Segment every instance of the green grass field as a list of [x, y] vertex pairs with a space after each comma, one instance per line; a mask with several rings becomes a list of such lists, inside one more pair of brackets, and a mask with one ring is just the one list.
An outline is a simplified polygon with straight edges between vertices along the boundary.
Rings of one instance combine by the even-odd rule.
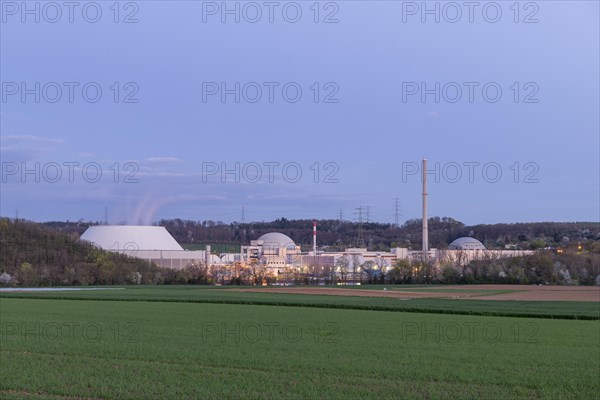
[[[0, 293], [0, 297], [17, 297], [22, 298], [101, 300], [127, 301], [131, 300], [144, 301], [217, 303], [315, 307], [386, 311], [405, 311], [490, 316], [512, 316], [572, 319], [600, 319], [600, 303], [596, 302], [524, 301], [496, 301], [453, 299], [418, 299], [402, 300], [393, 298], [345, 296], [311, 295], [283, 293], [259, 293], [231, 291], [231, 287], [199, 286], [130, 286], [119, 287], [115, 290], [93, 291]], [[417, 290], [412, 286], [386, 286], [391, 290]], [[360, 290], [380, 287], [377, 285], [355, 287], [355, 290]], [[425, 287], [431, 290], [431, 286]]]
[[[566, 318], [593, 313], [593, 308], [553, 304], [538, 311], [538, 318], [444, 314], [444, 307], [471, 302], [467, 300], [420, 299], [417, 303], [431, 311], [439, 302], [442, 312], [406, 312], [392, 307], [387, 311], [338, 308], [365, 304], [387, 306], [390, 299], [233, 292], [229, 290], [191, 287], [139, 287], [110, 291], [47, 293], [1, 294], [0, 306], [0, 398], [15, 399], [105, 398], [109, 399], [186, 398], [268, 398], [277, 399], [318, 398], [330, 399], [379, 398], [592, 399], [600, 392], [600, 321], [539, 318], [556, 307]], [[520, 307], [510, 302], [476, 302], [463, 310], [514, 311]], [[277, 302], [272, 296], [285, 296], [284, 306], [251, 304]], [[480, 309], [490, 303], [496, 303], [496, 309]], [[249, 304], [225, 304], [238, 299]], [[396, 301], [403, 304], [415, 301]]]

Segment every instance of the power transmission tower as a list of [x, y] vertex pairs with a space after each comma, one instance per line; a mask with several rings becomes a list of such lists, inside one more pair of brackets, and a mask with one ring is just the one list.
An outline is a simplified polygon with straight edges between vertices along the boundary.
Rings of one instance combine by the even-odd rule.
[[343, 211], [344, 210], [340, 209], [339, 214], [339, 222], [343, 222]]
[[358, 232], [357, 243], [357, 247], [364, 247], [363, 226], [363, 207], [359, 207], [355, 209], [355, 213], [358, 217]]
[[242, 206], [241, 213], [241, 222], [244, 223], [245, 223], [245, 210], [244, 206]]
[[372, 207], [368, 206], [365, 206], [366, 210], [366, 222], [369, 223], [370, 223], [370, 208]]
[[104, 211], [104, 225], [108, 225], [108, 211], [107, 206], [105, 206]]
[[401, 214], [400, 211], [399, 200], [397, 196], [395, 199], [395, 206], [394, 217], [395, 225], [398, 229], [400, 226], [400, 218]]

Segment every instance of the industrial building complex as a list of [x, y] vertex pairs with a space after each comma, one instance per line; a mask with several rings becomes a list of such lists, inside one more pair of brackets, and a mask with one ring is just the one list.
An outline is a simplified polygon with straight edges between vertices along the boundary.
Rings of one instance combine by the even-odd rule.
[[[147, 260], [164, 268], [180, 269], [192, 265], [202, 265], [208, 268], [231, 267], [241, 268], [261, 266], [275, 281], [284, 280], [290, 276], [290, 272], [320, 269], [329, 271], [330, 276], [343, 276], [346, 268], [355, 272], [366, 266], [384, 273], [395, 266], [398, 260], [402, 260], [427, 262], [435, 267], [444, 264], [465, 265], [473, 260], [523, 256], [533, 252], [526, 250], [487, 250], [482, 243], [472, 237], [462, 237], [449, 244], [448, 249], [429, 249], [429, 243], [427, 221], [427, 186], [426, 175], [424, 171], [423, 176], [423, 189], [422, 250], [414, 250], [398, 247], [392, 248], [388, 251], [370, 251], [366, 248], [348, 248], [340, 252], [319, 251], [317, 247], [317, 223], [313, 224], [313, 242], [312, 251], [302, 252], [301, 247], [286, 235], [276, 232], [267, 233], [242, 246], [239, 253], [213, 253], [208, 245], [205, 250], [188, 251], [183, 249], [167, 231], [164, 227], [152, 226], [92, 226], [81, 236], [80, 240], [87, 241], [105, 250], [114, 251]], [[426, 171], [426, 159], [421, 170]]]
[[366, 248], [349, 248], [340, 252], [311, 251], [305, 252], [289, 237], [281, 233], [274, 232], [263, 235], [247, 245], [242, 246], [240, 253], [212, 253], [209, 245], [205, 250], [188, 251], [183, 249], [163, 227], [149, 226], [91, 226], [79, 239], [90, 242], [105, 250], [118, 252], [149, 261], [162, 267], [180, 269], [193, 264], [208, 266], [226, 266], [236, 264], [243, 266], [258, 265], [267, 268], [271, 275], [276, 278], [290, 270], [300, 270], [312, 267], [331, 268], [340, 272], [340, 265], [346, 265], [353, 269], [369, 262], [375, 267], [385, 271], [392, 268], [398, 260], [420, 261], [424, 258], [435, 266], [447, 262], [459, 265], [465, 265], [472, 260], [522, 256], [533, 253], [528, 250], [487, 250], [482, 243], [473, 238], [467, 237], [460, 238], [451, 243], [448, 249], [429, 249], [425, 255], [423, 251], [396, 247], [385, 252], [379, 251], [370, 251]]

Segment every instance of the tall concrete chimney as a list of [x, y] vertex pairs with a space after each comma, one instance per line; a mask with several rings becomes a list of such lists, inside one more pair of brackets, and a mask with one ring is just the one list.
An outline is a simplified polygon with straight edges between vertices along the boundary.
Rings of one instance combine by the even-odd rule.
[[428, 227], [427, 204], [427, 199], [428, 195], [427, 190], [427, 159], [422, 159], [422, 182], [423, 186], [422, 191], [422, 210], [423, 214], [422, 219], [422, 242], [423, 260], [426, 261], [428, 254]]
[[317, 224], [315, 220], [313, 223], [313, 248], [314, 256], [318, 255], [317, 254], [317, 246], [316, 242], [317, 228], [316, 229]]

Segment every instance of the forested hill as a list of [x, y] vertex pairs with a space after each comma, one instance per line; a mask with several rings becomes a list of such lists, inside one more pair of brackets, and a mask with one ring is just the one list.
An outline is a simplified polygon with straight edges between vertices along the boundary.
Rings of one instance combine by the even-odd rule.
[[26, 286], [87, 285], [151, 282], [158, 271], [157, 267], [151, 266], [147, 262], [115, 253], [108, 253], [89, 244], [78, 242], [78, 233], [63, 233], [36, 223], [20, 220], [11, 220], [0, 217], [0, 284], [18, 284]]
[[[524, 249], [566, 245], [569, 242], [583, 242], [591, 240], [600, 240], [600, 224], [596, 222], [544, 222], [466, 226], [461, 222], [448, 217], [433, 217], [428, 220], [431, 247], [444, 248], [455, 239], [464, 236], [471, 236], [481, 241], [489, 248], [505, 248], [508, 244], [511, 248]], [[266, 233], [275, 231], [288, 235], [298, 244], [308, 247], [312, 244], [312, 220], [289, 220], [283, 218], [270, 222], [236, 223], [228, 224], [212, 221], [195, 221], [176, 219], [159, 221], [158, 225], [165, 226], [178, 242], [184, 244], [246, 244]], [[375, 223], [362, 223], [364, 245], [373, 250], [385, 250], [394, 245], [419, 249], [421, 245], [421, 219], [407, 220], [402, 226], [396, 227], [391, 224]], [[341, 249], [352, 246], [359, 246], [359, 223], [335, 220], [319, 220], [318, 225], [318, 243], [321, 248]], [[79, 222], [51, 222], [43, 224], [65, 233], [80, 235], [92, 223]]]

